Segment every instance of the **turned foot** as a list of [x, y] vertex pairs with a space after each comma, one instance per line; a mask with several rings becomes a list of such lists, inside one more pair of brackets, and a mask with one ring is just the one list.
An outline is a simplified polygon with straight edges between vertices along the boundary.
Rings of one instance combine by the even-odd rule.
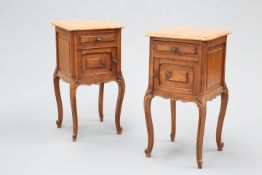
[[72, 135], [73, 142], [77, 142], [77, 135]]
[[117, 130], [117, 134], [120, 135], [122, 134], [123, 128], [121, 127], [120, 126]]
[[146, 157], [149, 158], [151, 157], [151, 152], [148, 148], [144, 150]]
[[218, 151], [223, 151], [224, 143], [222, 141], [219, 145], [218, 143]]
[[100, 122], [103, 122], [103, 118], [100, 118]]
[[200, 169], [202, 169], [203, 161], [204, 160], [198, 160], [197, 162], [199, 170]]
[[61, 128], [62, 124], [63, 123], [58, 121], [58, 120], [56, 121], [57, 127], [57, 128]]

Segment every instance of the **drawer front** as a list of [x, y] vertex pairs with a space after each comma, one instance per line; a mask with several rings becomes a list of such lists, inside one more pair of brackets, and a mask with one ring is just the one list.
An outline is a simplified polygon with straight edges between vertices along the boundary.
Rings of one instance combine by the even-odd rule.
[[172, 92], [176, 93], [192, 95], [193, 90], [194, 78], [194, 66], [193, 62], [176, 60], [171, 59], [167, 58], [154, 58], [154, 89], [158, 91]]
[[155, 57], [160, 57], [164, 56], [165, 57], [177, 59], [181, 60], [198, 61], [199, 53], [199, 48], [197, 44], [183, 43], [176, 42], [170, 41], [154, 41], [153, 47]]
[[94, 33], [86, 32], [79, 32], [78, 35], [78, 44], [82, 45], [85, 44], [91, 43], [95, 43], [99, 44], [97, 43], [111, 42], [115, 42], [116, 40], [116, 33], [114, 32], [98, 32]]
[[79, 71], [80, 79], [86, 79], [92, 81], [92, 78], [102, 80], [104, 81], [109, 80], [113, 77], [116, 76], [116, 65], [118, 61], [117, 62], [116, 53], [116, 48], [104, 48], [100, 49], [95, 49], [85, 50], [79, 51], [78, 58]]

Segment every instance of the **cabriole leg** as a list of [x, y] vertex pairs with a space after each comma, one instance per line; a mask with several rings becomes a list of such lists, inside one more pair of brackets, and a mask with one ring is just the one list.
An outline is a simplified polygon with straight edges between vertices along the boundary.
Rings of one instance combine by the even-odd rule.
[[174, 142], [176, 133], [176, 101], [174, 100], [170, 100], [171, 116], [171, 132], [170, 137], [172, 142]]
[[121, 74], [121, 77], [120, 75], [116, 81], [118, 85], [119, 90], [118, 91], [118, 96], [116, 108], [115, 117], [115, 122], [117, 133], [117, 134], [121, 134], [122, 132], [122, 128], [120, 124], [120, 118], [122, 106], [125, 90], [125, 83], [124, 79]]
[[216, 134], [216, 139], [218, 150], [218, 151], [222, 151], [224, 146], [224, 143], [223, 143], [221, 138], [223, 125], [224, 121], [224, 119], [227, 107], [228, 99], [229, 96], [227, 86], [225, 85], [224, 91], [221, 95], [221, 106], [218, 120]]
[[197, 154], [197, 160], [198, 168], [201, 169], [203, 164], [202, 156], [203, 144], [204, 131], [205, 127], [206, 113], [206, 101], [203, 101], [198, 104], [199, 112], [199, 120], [198, 125], [197, 142], [196, 150]]
[[73, 126], [73, 133], [72, 137], [74, 142], [78, 141], [77, 140], [78, 126], [77, 108], [76, 101], [76, 94], [77, 84], [70, 84], [70, 91], [71, 107], [72, 112]]
[[147, 147], [144, 151], [147, 157], [151, 157], [151, 153], [153, 148], [154, 142], [154, 132], [152, 120], [151, 113], [151, 103], [153, 96], [151, 91], [149, 90], [148, 89], [144, 97], [144, 107], [145, 117], [147, 129], [148, 139], [148, 143]]
[[56, 98], [58, 113], [58, 120], [56, 122], [58, 128], [61, 128], [63, 119], [63, 110], [61, 96], [60, 91], [59, 78], [56, 73], [56, 71], [55, 71], [53, 76], [54, 90]]
[[103, 104], [104, 90], [104, 83], [101, 83], [99, 86], [99, 100], [98, 104], [99, 114], [100, 120], [102, 123], [104, 115], [103, 114]]

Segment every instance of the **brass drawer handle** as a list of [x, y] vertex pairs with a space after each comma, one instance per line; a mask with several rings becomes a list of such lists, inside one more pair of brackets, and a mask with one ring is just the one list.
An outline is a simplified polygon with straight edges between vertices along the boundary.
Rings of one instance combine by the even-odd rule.
[[169, 80], [171, 78], [172, 74], [172, 72], [171, 71], [167, 71], [165, 72], [166, 78], [166, 80]]
[[171, 52], [176, 53], [178, 53], [178, 48], [173, 47], [169, 50], [171, 50]]
[[96, 36], [96, 41], [101, 41], [102, 39], [99, 35], [97, 38]]
[[101, 57], [99, 60], [99, 63], [101, 67], [105, 67], [106, 65], [106, 61], [105, 63]]

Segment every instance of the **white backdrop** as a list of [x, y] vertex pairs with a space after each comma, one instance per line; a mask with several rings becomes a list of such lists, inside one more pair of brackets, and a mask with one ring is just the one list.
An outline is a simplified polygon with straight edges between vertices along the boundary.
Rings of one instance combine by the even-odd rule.
[[[52, 175], [81, 174], [189, 174], [262, 174], [262, 148], [262, 112], [261, 108], [262, 88], [262, 54], [261, 50], [262, 30], [262, 20], [261, 1], [249, 1], [237, 0], [233, 1], [211, 0], [200, 1], [188, 0], [181, 1], [173, 0], [150, 1], [134, 0], [130, 1], [118, 0], [80, 0], [47, 0], [43, 1], [29, 0], [20, 1], [8, 0], [0, 0], [0, 7], [0, 75], [1, 79], [0, 94], [0, 174], [4, 175], [23, 174], [27, 175], [44, 174]], [[220, 106], [220, 97], [208, 103], [208, 109], [203, 151], [204, 169], [198, 171], [195, 159], [195, 146], [197, 130], [198, 113], [197, 108], [193, 103], [177, 103], [177, 132], [176, 143], [169, 142], [170, 126], [170, 116], [169, 101], [156, 97], [152, 103], [152, 114], [155, 130], [155, 146], [150, 159], [145, 158], [143, 151], [147, 143], [147, 138], [143, 107], [143, 98], [147, 85], [148, 78], [149, 40], [144, 34], [149, 31], [169, 27], [224, 28], [232, 30], [232, 34], [228, 38], [226, 78], [230, 93], [228, 108], [226, 115], [223, 133], [223, 140], [225, 144], [223, 153], [216, 151], [215, 132], [217, 119]], [[77, 20], [90, 20], [99, 19], [122, 23], [126, 26], [123, 30], [122, 37], [122, 68], [126, 83], [126, 92], [122, 110], [122, 125], [124, 129], [123, 134], [119, 136], [115, 133], [114, 116], [117, 93], [117, 87], [116, 83], [105, 84], [104, 123], [99, 123], [97, 104], [98, 100], [98, 86], [79, 86], [77, 96], [79, 123], [79, 135], [77, 143], [73, 143], [71, 138], [72, 130], [72, 122], [69, 95], [69, 88], [67, 84], [61, 82], [61, 89], [64, 108], [64, 120], [62, 129], [56, 129], [57, 112], [52, 80], [52, 76], [55, 65], [55, 42], [54, 27], [50, 24], [52, 20], [60, 19]]]

